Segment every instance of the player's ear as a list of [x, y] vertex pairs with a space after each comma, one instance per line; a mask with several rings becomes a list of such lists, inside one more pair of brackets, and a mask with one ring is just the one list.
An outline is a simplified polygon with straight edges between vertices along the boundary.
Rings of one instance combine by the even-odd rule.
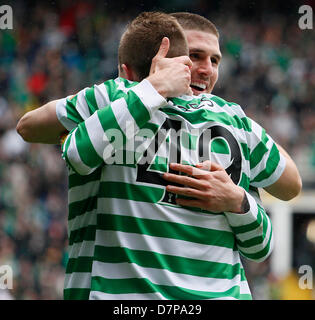
[[137, 81], [138, 78], [133, 70], [128, 65], [124, 64], [122, 64], [120, 70], [121, 70], [121, 74], [120, 76], [128, 80], [133, 81]]

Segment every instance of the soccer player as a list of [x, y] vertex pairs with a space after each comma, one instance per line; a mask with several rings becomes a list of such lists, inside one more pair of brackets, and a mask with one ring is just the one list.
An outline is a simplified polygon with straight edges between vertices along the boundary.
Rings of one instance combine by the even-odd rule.
[[[190, 57], [193, 63], [191, 71], [191, 86], [194, 94], [198, 95], [202, 93], [211, 93], [218, 79], [219, 73], [219, 65], [222, 57], [219, 44], [219, 33], [214, 24], [204, 17], [197, 14], [185, 12], [172, 13], [184, 29], [187, 39], [189, 47]], [[282, 200], [290, 200], [298, 195], [301, 191], [302, 183], [297, 167], [286, 151], [279, 145], [277, 145], [281, 153], [286, 159], [286, 169], [276, 183], [264, 188], [270, 194]], [[211, 181], [212, 187], [206, 182], [213, 175], [209, 174], [202, 177], [203, 188], [198, 201], [185, 200], [179, 199], [178, 203], [203, 207], [210, 204], [210, 199], [220, 199], [220, 194], [222, 197], [222, 188], [213, 188], [214, 181]], [[167, 175], [168, 180], [182, 184], [185, 178], [181, 175]], [[188, 189], [172, 188], [173, 193], [182, 192], [194, 192], [193, 188]], [[216, 166], [215, 175], [219, 175], [223, 179], [224, 173], [221, 167]], [[173, 170], [192, 170], [179, 164], [173, 166]], [[212, 205], [212, 209], [216, 207], [217, 201]], [[186, 181], [185, 185], [190, 186]]]
[[[221, 54], [219, 44], [219, 33], [214, 24], [207, 19], [197, 14], [182, 12], [172, 14], [179, 22], [184, 29], [187, 39], [189, 47], [189, 54], [192, 61], [191, 76], [191, 86], [193, 93], [197, 95], [201, 93], [211, 93], [217, 81], [219, 74], [219, 66], [221, 58]], [[61, 134], [68, 131], [66, 129], [71, 128], [72, 122], [68, 126], [60, 122], [56, 115], [56, 101], [52, 101], [41, 107], [27, 113], [21, 118], [17, 126], [17, 130], [24, 140], [33, 143], [59, 143]], [[277, 145], [281, 153], [286, 159], [286, 168], [283, 174], [276, 183], [264, 189], [270, 194], [282, 200], [290, 200], [295, 197], [300, 193], [302, 186], [302, 182], [296, 165], [286, 151], [279, 145]], [[163, 57], [155, 60], [155, 65], [159, 63], [163, 63]], [[173, 63], [169, 59], [167, 63]], [[178, 165], [177, 169], [182, 168]], [[151, 69], [154, 70], [154, 65]]]
[[[150, 34], [157, 32], [153, 17], [142, 15], [132, 23], [122, 38], [119, 49], [120, 78], [81, 91], [72, 98], [58, 101], [57, 110], [68, 110], [60, 119], [88, 113], [93, 114], [71, 131], [63, 145], [63, 154], [69, 166], [75, 171], [83, 175], [89, 175], [101, 168], [101, 177], [97, 205], [95, 242], [91, 282], [90, 299], [199, 299], [222, 298], [251, 299], [251, 295], [240, 259], [240, 252], [249, 258], [259, 261], [268, 256], [272, 248], [272, 229], [270, 221], [263, 209], [248, 192], [250, 183], [260, 188], [271, 184], [281, 176], [285, 166], [285, 161], [273, 141], [258, 124], [246, 117], [241, 107], [210, 94], [164, 99], [172, 95], [164, 92], [169, 86], [155, 90], [157, 72], [149, 75], [149, 65], [141, 75], [135, 60], [153, 59], [153, 53], [145, 50], [140, 53], [135, 43], [141, 43], [143, 48], [156, 48], [156, 38], [150, 38]], [[168, 171], [168, 163], [174, 159], [191, 164], [198, 162], [201, 155], [225, 165], [231, 174], [230, 193], [237, 195], [233, 201], [225, 205], [225, 212], [218, 213], [176, 205], [174, 196], [165, 189], [165, 181], [160, 175]], [[190, 62], [185, 59], [178, 65], [184, 80]], [[195, 172], [186, 172], [191, 175], [203, 176], [202, 170]], [[246, 198], [247, 208], [237, 202]], [[167, 45], [162, 50], [162, 56], [169, 50]], [[142, 24], [145, 17], [151, 22]], [[176, 45], [173, 39], [171, 46]]]
[[[66, 272], [64, 295], [65, 299], [88, 299], [90, 294], [91, 284], [91, 274], [95, 243], [95, 235], [97, 220], [97, 213], [101, 187], [101, 177], [103, 173], [102, 168], [96, 170], [87, 176], [81, 176], [77, 174], [70, 167], [69, 178], [69, 215], [68, 219], [69, 237], [69, 261], [67, 265]], [[183, 57], [177, 57], [175, 62], [169, 67], [157, 72], [150, 78], [152, 82], [159, 91], [167, 96], [176, 96], [191, 90], [189, 86], [190, 82], [190, 74], [188, 66], [191, 62], [188, 56], [188, 49], [186, 40], [177, 22], [173, 17], [170, 21], [169, 16], [161, 14], [155, 17], [155, 36], [161, 36], [161, 32], [169, 37], [170, 41], [175, 42], [177, 41], [178, 45], [174, 45], [168, 53], [168, 56], [178, 56], [179, 50], [187, 55]], [[60, 119], [64, 125], [69, 130], [85, 119], [91, 114], [93, 109], [86, 108], [87, 106], [86, 101], [91, 107], [97, 101], [100, 107], [105, 107], [108, 103], [102, 95], [103, 84], [99, 87], [95, 86], [95, 91], [93, 88], [87, 89], [86, 94], [93, 100], [82, 100], [76, 96], [72, 98], [70, 104], [62, 104], [68, 100], [66, 98], [58, 102], [58, 112]], [[133, 70], [129, 69], [123, 64], [121, 72], [125, 72], [131, 77], [135, 76]], [[136, 51], [133, 47], [133, 60], [136, 61], [141, 50]], [[143, 89], [145, 95], [150, 95], [150, 85], [147, 84]], [[159, 49], [157, 44], [156, 47], [151, 47], [151, 54]], [[146, 60], [147, 51], [141, 54], [143, 57], [142, 61]], [[141, 70], [142, 66], [140, 64], [138, 73], [141, 74]], [[149, 20], [150, 23], [154, 22], [153, 16]], [[149, 67], [151, 60], [150, 58], [146, 66]], [[110, 97], [114, 100], [120, 98], [118, 97]], [[138, 43], [140, 49], [142, 45]], [[82, 108], [78, 106], [81, 104]]]
[[[81, 259], [81, 261], [88, 265], [89, 256], [90, 252], [93, 248], [88, 246], [93, 242], [89, 239], [93, 239], [93, 235], [94, 231], [88, 224], [88, 220], [87, 216], [89, 217], [91, 224], [95, 223], [95, 215], [93, 214], [95, 211], [97, 188], [97, 180], [96, 178], [100, 172], [96, 171], [86, 179], [86, 183], [83, 183], [84, 179], [83, 177], [78, 178], [75, 174], [71, 174], [69, 179], [70, 183], [69, 202], [70, 200], [69, 213], [69, 217], [70, 221], [69, 225], [72, 225], [76, 233], [76, 237], [73, 236], [71, 241], [73, 250], [79, 256], [80, 254], [87, 257]], [[85, 206], [82, 208], [84, 197], [81, 196], [81, 199], [78, 199], [78, 196], [74, 197], [75, 193], [74, 191], [80, 191], [80, 187], [84, 185], [85, 187], [81, 189], [87, 190], [87, 184], [92, 182], [96, 183], [93, 189], [94, 194], [85, 201]], [[86, 223], [85, 227], [80, 227], [79, 220], [77, 217], [83, 217], [80, 213], [86, 211], [92, 214], [86, 216], [84, 219], [81, 219], [81, 224], [83, 220], [85, 224]], [[78, 241], [80, 233], [82, 238], [86, 240], [85, 243], [84, 248], [79, 250], [80, 246]], [[70, 265], [74, 265], [78, 264], [78, 259], [72, 259]], [[60, 131], [64, 130], [64, 126], [60, 126]], [[50, 114], [41, 113], [41, 115], [45, 117], [45, 116]], [[48, 120], [55, 118], [48, 117]], [[54, 137], [55, 133], [51, 134], [51, 136]], [[45, 128], [49, 129], [49, 126], [45, 126]], [[47, 133], [54, 132], [48, 130]], [[46, 118], [38, 118], [42, 120]], [[42, 142], [40, 141], [33, 141], [36, 142]], [[80, 192], [76, 193], [80, 195]], [[88, 276], [87, 278], [86, 278], [88, 283]], [[95, 94], [97, 95], [97, 91]]]

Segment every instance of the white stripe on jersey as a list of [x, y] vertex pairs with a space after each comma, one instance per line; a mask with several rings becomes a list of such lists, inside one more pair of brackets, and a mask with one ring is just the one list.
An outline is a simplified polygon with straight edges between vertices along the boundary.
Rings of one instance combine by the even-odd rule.
[[68, 98], [71, 98], [71, 96], [69, 96], [67, 97], [62, 99], [59, 99], [56, 103], [56, 114], [58, 119], [67, 130], [70, 131], [78, 125], [67, 117], [67, 111], [66, 107], [67, 101]]
[[86, 227], [90, 225], [96, 225], [96, 219], [97, 211], [98, 210], [94, 209], [90, 211], [86, 211], [85, 214], [79, 215], [72, 219], [68, 221], [68, 227], [69, 231], [72, 231], [77, 230], [81, 228]]
[[101, 109], [107, 106], [111, 103], [105, 86], [104, 83], [100, 83], [102, 84], [96, 85], [94, 87], [94, 93], [98, 108]]
[[101, 124], [97, 113], [94, 113], [91, 117], [86, 120], [85, 123], [86, 129], [90, 138], [90, 140], [95, 150], [99, 157], [103, 158], [104, 154], [104, 150], [107, 145], [108, 147], [108, 140], [106, 135], [105, 134]]
[[87, 87], [80, 91], [77, 95], [76, 108], [82, 119], [87, 119], [90, 115], [90, 113], [88, 105], [85, 98], [86, 90], [90, 88]]
[[118, 123], [120, 127], [127, 139], [132, 139], [135, 135], [139, 130], [139, 128], [136, 123], [133, 117], [130, 113], [125, 99], [121, 98], [112, 103], [111, 106], [113, 112]]
[[117, 201], [107, 201], [106, 198], [98, 198], [98, 214], [106, 213], [108, 214], [137, 217], [137, 218], [152, 219], [160, 221], [170, 222], [208, 229], [232, 232], [224, 214], [212, 214], [195, 212], [185, 208], [181, 208], [179, 213], [179, 206], [167, 206], [156, 204], [152, 205], [151, 203], [136, 201], [132, 201], [125, 199], [117, 199]]
[[74, 134], [72, 135], [68, 135], [68, 136], [64, 144], [64, 148], [65, 147], [67, 143], [69, 138], [70, 138], [70, 143], [69, 147], [71, 148], [72, 152], [73, 162], [72, 164], [75, 170], [79, 172], [83, 171], [84, 172], [87, 174], [93, 172], [93, 169], [92, 169], [84, 164], [81, 158], [77, 149], [77, 147], [75, 139], [75, 132], [76, 132], [78, 128], [76, 128], [72, 133]]
[[65, 289], [70, 288], [87, 288], [87, 289], [91, 287], [91, 273], [89, 272], [74, 272], [76, 273], [66, 274], [65, 277], [65, 282], [64, 280], [65, 285]]
[[167, 300], [164, 296], [157, 292], [153, 293], [144, 293], [138, 294], [138, 293], [118, 294], [113, 294], [96, 291], [91, 291], [90, 294], [89, 300], [118, 300], [116, 301], [123, 300]]
[[75, 243], [70, 246], [69, 247], [69, 258], [88, 257], [93, 257], [94, 253], [94, 248], [95, 244], [94, 241], [90, 241], [84, 240], [84, 241], [77, 243]]
[[73, 202], [81, 201], [87, 198], [87, 194], [90, 198], [92, 196], [96, 196], [99, 190], [99, 180], [97, 181], [93, 181], [80, 185], [70, 188], [68, 194], [68, 202], [69, 204]]

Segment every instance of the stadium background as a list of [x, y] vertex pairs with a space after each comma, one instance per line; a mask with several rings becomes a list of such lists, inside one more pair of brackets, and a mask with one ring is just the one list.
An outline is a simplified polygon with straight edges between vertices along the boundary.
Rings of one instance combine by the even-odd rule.
[[315, 10], [315, 1], [209, 1], [204, 0], [114, 1], [20, 1], [0, 1], [13, 8], [13, 30], [0, 30], [0, 265], [10, 265], [13, 270], [13, 290], [0, 290], [0, 299], [62, 299], [63, 280], [67, 255], [67, 178], [65, 166], [58, 146], [25, 143], [16, 133], [15, 128], [18, 120], [26, 111], [39, 106], [50, 100], [66, 96], [82, 88], [116, 76], [118, 42], [126, 22], [143, 10], [186, 11], [200, 13], [216, 23], [221, 35], [221, 50], [223, 54], [219, 81], [213, 93], [228, 99], [240, 103], [248, 114], [259, 122], [290, 153], [300, 169], [303, 181], [303, 192], [298, 198], [287, 203], [278, 201], [262, 192], [264, 202], [274, 224], [276, 249], [268, 260], [260, 264], [244, 261], [250, 285], [255, 299], [315, 299], [315, 288], [302, 290], [298, 285], [301, 276], [298, 272], [301, 266], [309, 265], [315, 273], [315, 52], [315, 30], [301, 30], [297, 23], [301, 16], [297, 11], [302, 4], [309, 4]]

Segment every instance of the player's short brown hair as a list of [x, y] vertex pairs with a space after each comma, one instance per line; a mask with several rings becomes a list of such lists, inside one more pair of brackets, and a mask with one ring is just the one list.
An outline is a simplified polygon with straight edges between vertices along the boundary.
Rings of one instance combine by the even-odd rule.
[[175, 17], [184, 30], [195, 30], [207, 32], [211, 33], [215, 35], [219, 38], [219, 32], [215, 25], [209, 20], [206, 18], [198, 14], [186, 12], [177, 12], [170, 14], [174, 17]]
[[150, 12], [143, 12], [128, 24], [127, 28], [121, 38], [118, 50], [119, 69], [123, 63], [132, 68], [139, 78], [141, 80], [149, 75], [152, 60], [158, 51], [163, 37], [168, 37], [170, 41], [170, 46], [167, 57], [174, 57], [184, 55], [189, 55], [189, 51], [187, 41], [183, 29], [175, 18], [168, 14], [155, 11]]

